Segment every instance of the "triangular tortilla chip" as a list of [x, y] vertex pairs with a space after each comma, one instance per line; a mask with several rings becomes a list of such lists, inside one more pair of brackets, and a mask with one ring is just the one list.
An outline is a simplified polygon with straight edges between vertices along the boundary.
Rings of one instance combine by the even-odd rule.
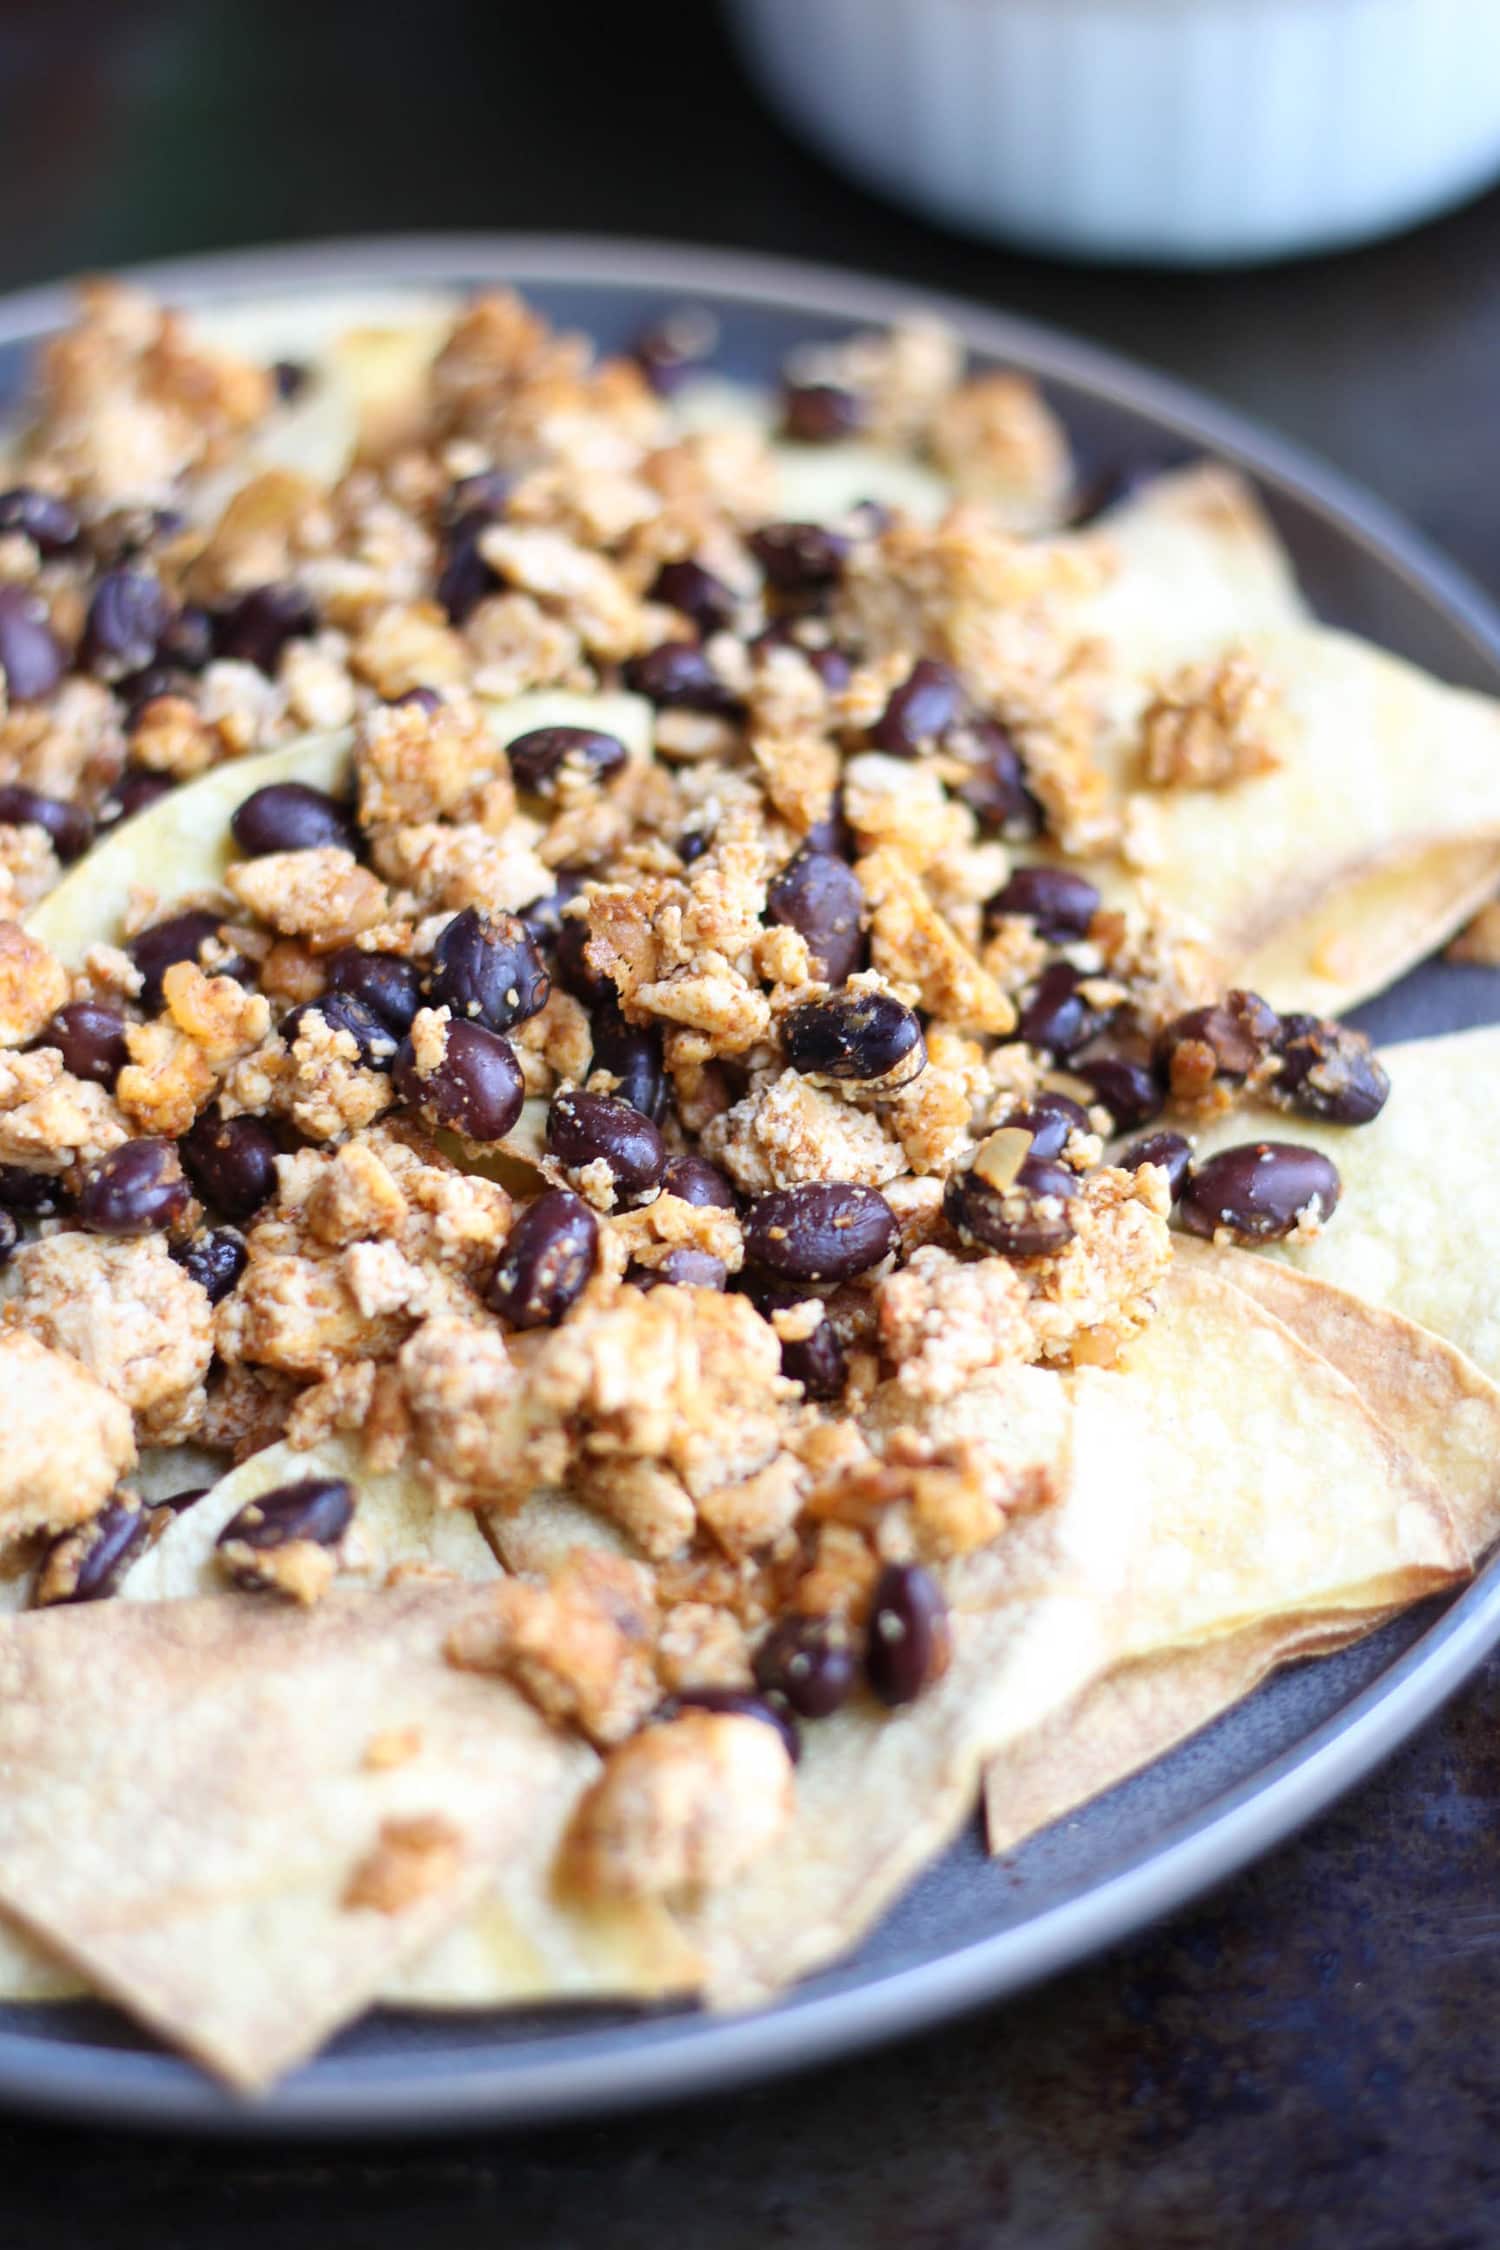
[[558, 1735], [503, 1683], [458, 1671], [443, 1659], [443, 1641], [480, 1595], [426, 1584], [369, 1595], [333, 1594], [309, 1614], [276, 1602], [224, 1600], [52, 1610], [6, 1621], [0, 1632], [0, 1904], [137, 2017], [236, 2086], [254, 2091], [313, 2050], [456, 1917], [506, 1856], [525, 1854], [598, 1766], [593, 1752]]

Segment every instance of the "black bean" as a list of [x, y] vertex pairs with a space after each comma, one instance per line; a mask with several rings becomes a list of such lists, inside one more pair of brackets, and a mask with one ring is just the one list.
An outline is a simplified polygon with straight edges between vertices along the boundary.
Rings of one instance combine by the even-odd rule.
[[31, 1170], [11, 1165], [0, 1165], [0, 1208], [39, 1217], [55, 1215], [70, 1200], [64, 1182], [57, 1174]]
[[173, 1227], [181, 1220], [191, 1202], [191, 1191], [172, 1141], [148, 1136], [127, 1142], [90, 1167], [78, 1195], [77, 1214], [80, 1225], [88, 1232], [134, 1238]]
[[569, 916], [562, 920], [553, 949], [553, 970], [556, 981], [564, 989], [591, 1006], [605, 1000], [617, 1000], [616, 988], [611, 979], [594, 969], [586, 957], [586, 949], [590, 941], [589, 925], [586, 916]]
[[98, 582], [89, 605], [79, 649], [80, 664], [103, 680], [118, 680], [152, 663], [171, 612], [168, 599], [155, 572], [126, 565], [107, 572]]
[[21, 1228], [16, 1218], [10, 1210], [0, 1207], [0, 1267], [4, 1266], [13, 1254], [21, 1239]]
[[924, 1069], [927, 1055], [920, 1022], [913, 1011], [886, 993], [847, 987], [789, 1011], [781, 1025], [784, 1050], [790, 1066], [801, 1072], [851, 1082], [885, 1081], [894, 1086], [908, 1083]]
[[397, 1034], [361, 997], [347, 990], [330, 989], [313, 1001], [301, 1003], [288, 1012], [278, 1027], [280, 1037], [290, 1049], [314, 1017], [320, 1018], [331, 1033], [345, 1032], [354, 1040], [361, 1065], [381, 1072], [392, 1068], [398, 1045]]
[[830, 383], [788, 383], [783, 386], [781, 402], [781, 434], [792, 442], [819, 445], [834, 443], [850, 438], [860, 430], [866, 419], [864, 404], [857, 394]]
[[451, 1130], [477, 1145], [498, 1142], [509, 1133], [520, 1115], [524, 1099], [524, 1079], [508, 1040], [484, 1025], [456, 1018], [447, 1024], [445, 1050], [439, 1064], [426, 1075], [419, 1073], [411, 1036], [403, 1040], [392, 1065], [397, 1093], [432, 1126]]
[[172, 777], [141, 768], [126, 766], [100, 808], [98, 824], [101, 830], [111, 828], [143, 811], [166, 795], [177, 785]]
[[712, 715], [730, 715], [739, 709], [737, 699], [716, 672], [697, 642], [664, 642], [648, 652], [630, 659], [624, 667], [626, 686], [658, 707], [687, 709]]
[[422, 1001], [421, 976], [414, 962], [394, 953], [350, 946], [339, 950], [325, 962], [328, 989], [358, 1000], [398, 1039], [405, 1035]]
[[848, 1628], [843, 1620], [787, 1613], [774, 1624], [754, 1652], [753, 1667], [756, 1683], [767, 1697], [783, 1702], [800, 1718], [813, 1720], [829, 1716], [846, 1702], [856, 1680], [856, 1658]]
[[1069, 1055], [1102, 1029], [1104, 1018], [1088, 1004], [1077, 988], [1083, 980], [1079, 971], [1067, 962], [1055, 962], [1044, 970], [1018, 1019], [1017, 1036], [1032, 1046], [1058, 1057]]
[[996, 720], [971, 720], [954, 729], [944, 748], [962, 756], [971, 770], [957, 786], [957, 794], [972, 810], [983, 834], [1027, 841], [1040, 835], [1045, 825], [1043, 810], [1026, 785], [1024, 767], [1010, 732]]
[[885, 1198], [876, 1190], [862, 1184], [828, 1181], [805, 1183], [763, 1194], [750, 1205], [744, 1235], [750, 1256], [777, 1275], [803, 1282], [846, 1281], [878, 1264], [895, 1249], [899, 1235], [895, 1216]]
[[148, 1534], [148, 1515], [138, 1500], [129, 1494], [115, 1494], [92, 1520], [50, 1542], [39, 1565], [33, 1600], [37, 1608], [100, 1600], [114, 1595]]
[[214, 621], [210, 613], [200, 606], [188, 604], [181, 607], [170, 616], [159, 637], [157, 655], [162, 663], [188, 673], [200, 673], [211, 660], [214, 652]]
[[63, 1005], [40, 1033], [38, 1044], [59, 1050], [65, 1067], [75, 1078], [111, 1088], [128, 1057], [125, 1018], [119, 1010], [102, 1002], [83, 1000]]
[[794, 597], [822, 596], [841, 580], [852, 543], [846, 535], [816, 524], [785, 522], [769, 524], [751, 533], [748, 542], [769, 586], [779, 594]]
[[67, 863], [81, 856], [92, 840], [93, 824], [86, 810], [80, 806], [17, 784], [0, 784], [0, 824], [11, 826], [33, 825], [42, 828], [53, 844], [61, 861]]
[[441, 512], [444, 524], [450, 527], [471, 516], [481, 517], [487, 522], [495, 522], [503, 518], [513, 487], [513, 479], [500, 469], [490, 468], [457, 479], [448, 489]]
[[51, 694], [61, 681], [66, 667], [64, 654], [48, 623], [45, 605], [35, 596], [17, 585], [0, 585], [0, 671], [4, 672], [7, 694], [12, 704], [40, 700]]
[[295, 1542], [308, 1542], [327, 1547], [335, 1546], [348, 1528], [354, 1514], [354, 1496], [349, 1482], [337, 1477], [310, 1477], [268, 1490], [245, 1504], [225, 1525], [215, 1544], [220, 1550], [234, 1543], [258, 1552], [277, 1549]]
[[1101, 1056], [1076, 1064], [1077, 1071], [1092, 1088], [1097, 1099], [1111, 1114], [1116, 1132], [1135, 1130], [1160, 1114], [1165, 1099], [1157, 1079], [1145, 1064], [1122, 1056]]
[[694, 560], [684, 559], [663, 564], [651, 586], [648, 598], [677, 610], [686, 616], [705, 638], [726, 628], [735, 620], [737, 599], [732, 589], [713, 572]]
[[792, 927], [804, 937], [819, 973], [832, 985], [842, 985], [859, 966], [864, 946], [862, 919], [865, 902], [862, 888], [852, 868], [834, 853], [804, 846], [769, 885], [766, 911], [773, 922]]
[[217, 1305], [233, 1290], [248, 1263], [248, 1253], [242, 1237], [231, 1229], [221, 1228], [197, 1235], [180, 1254], [179, 1261], [185, 1272], [205, 1290], [211, 1304]]
[[677, 854], [684, 866], [693, 864], [707, 852], [713, 841], [713, 829], [707, 823], [709, 815], [704, 815], [701, 822], [687, 827], [679, 834], [676, 845]]
[[418, 685], [388, 699], [388, 704], [390, 708], [411, 707], [420, 709], [430, 716], [442, 709], [443, 699], [438, 692], [429, 687]]
[[845, 813], [842, 790], [837, 789], [828, 812], [808, 829], [801, 846], [802, 852], [824, 854], [848, 861], [852, 861], [856, 848], [856, 840]]
[[793, 1765], [800, 1760], [801, 1747], [797, 1729], [787, 1713], [766, 1700], [747, 1691], [712, 1685], [685, 1688], [666, 1699], [653, 1716], [657, 1722], [669, 1721], [687, 1710], [702, 1710], [714, 1713], [752, 1718], [771, 1727], [781, 1740]]
[[599, 1236], [598, 1218], [582, 1198], [564, 1187], [547, 1190], [520, 1215], [510, 1233], [486, 1292], [486, 1303], [514, 1327], [523, 1329], [557, 1325], [584, 1289], [596, 1268]]
[[934, 747], [947, 728], [961, 716], [964, 697], [958, 679], [948, 666], [925, 658], [916, 663], [905, 681], [891, 693], [882, 714], [870, 730], [869, 740], [875, 748], [897, 755], [915, 756]]
[[252, 1117], [241, 1116], [226, 1120], [208, 1109], [179, 1140], [178, 1147], [187, 1174], [201, 1200], [231, 1220], [245, 1220], [264, 1205], [275, 1191], [277, 1143], [268, 1129]]
[[303, 392], [311, 378], [311, 371], [306, 363], [289, 359], [279, 359], [272, 363], [270, 372], [277, 399], [283, 403], [292, 402]]
[[662, 1285], [705, 1288], [722, 1292], [727, 1286], [727, 1268], [723, 1261], [709, 1252], [690, 1246], [677, 1246], [667, 1250], [658, 1265], [652, 1266], [632, 1261], [625, 1274], [626, 1281], [646, 1291]]
[[1254, 993], [1231, 991], [1222, 1003], [1197, 1007], [1174, 1018], [1159, 1036], [1154, 1053], [1155, 1068], [1179, 1099], [1191, 1099], [1219, 1078], [1242, 1081], [1265, 1060], [1278, 1042], [1282, 1026], [1274, 1011]]
[[1005, 1126], [1027, 1130], [1032, 1135], [1031, 1158], [1050, 1159], [1060, 1155], [1074, 1132], [1087, 1134], [1091, 1131], [1086, 1110], [1069, 1096], [1045, 1089], [1027, 1107], [1005, 1119]]
[[806, 1338], [781, 1341], [781, 1366], [784, 1376], [801, 1384], [806, 1398], [822, 1402], [832, 1402], [842, 1397], [848, 1378], [847, 1356], [832, 1322], [825, 1319]]
[[606, 781], [629, 762], [625, 745], [615, 736], [604, 731], [575, 726], [557, 725], [534, 729], [512, 740], [506, 753], [514, 780], [519, 788], [540, 795], [551, 795], [567, 774], [594, 781]]
[[357, 839], [350, 808], [322, 790], [298, 781], [269, 784], [253, 792], [236, 808], [230, 823], [233, 840], [247, 856], [255, 857], [278, 852], [333, 847], [353, 849]]
[[620, 1097], [565, 1090], [553, 1097], [547, 1118], [546, 1141], [549, 1152], [561, 1163], [575, 1172], [601, 1160], [606, 1165], [620, 1194], [634, 1198], [657, 1186], [666, 1167], [666, 1151], [660, 1132], [652, 1121]]
[[614, 1090], [618, 1097], [658, 1123], [666, 1107], [666, 1085], [660, 1032], [654, 1026], [635, 1026], [626, 1021], [615, 1002], [607, 999], [597, 1004], [592, 1014], [592, 1068], [608, 1071], [618, 1082]]
[[1346, 1126], [1366, 1125], [1381, 1113], [1390, 1092], [1390, 1080], [1363, 1033], [1328, 1020], [1301, 1013], [1283, 1018], [1280, 1039], [1281, 1068], [1267, 1090], [1278, 1106]]
[[865, 1666], [870, 1687], [882, 1703], [892, 1708], [912, 1703], [947, 1667], [951, 1653], [951, 1628], [947, 1602], [932, 1575], [918, 1563], [893, 1563], [886, 1565], [877, 1581], [869, 1619]]
[[309, 594], [297, 584], [277, 582], [250, 589], [220, 613], [215, 620], [215, 645], [219, 656], [249, 663], [268, 675], [274, 674], [285, 647], [292, 639], [312, 636], [318, 629], [317, 611]]
[[661, 1183], [663, 1191], [697, 1207], [736, 1208], [736, 1198], [730, 1182], [711, 1162], [697, 1155], [682, 1155], [670, 1159], [664, 1170]]
[[1121, 1169], [1132, 1171], [1148, 1164], [1156, 1165], [1167, 1173], [1169, 1188], [1174, 1203], [1183, 1194], [1191, 1164], [1191, 1146], [1182, 1135], [1169, 1131], [1162, 1131], [1137, 1139], [1115, 1159]]
[[493, 511], [483, 508], [464, 513], [450, 528], [436, 583], [436, 596], [453, 624], [461, 627], [483, 600], [498, 589], [502, 581], [480, 552], [479, 541], [495, 520]]
[[19, 486], [0, 493], [0, 533], [20, 532], [31, 540], [42, 555], [51, 556], [64, 552], [77, 543], [81, 522], [73, 506], [60, 496], [31, 487]]
[[539, 1013], [550, 996], [551, 980], [535, 942], [519, 917], [501, 912], [490, 913], [470, 905], [455, 915], [439, 935], [433, 952], [427, 987], [433, 1006], [448, 1006], [455, 1018], [465, 1018], [503, 1032]]
[[1180, 1207], [1181, 1223], [1190, 1234], [1211, 1239], [1221, 1227], [1240, 1242], [1268, 1242], [1290, 1236], [1305, 1212], [1326, 1220], [1337, 1207], [1341, 1185], [1337, 1169], [1321, 1152], [1299, 1144], [1262, 1141], [1228, 1147], [1198, 1165], [1183, 1192]]
[[143, 979], [141, 1005], [150, 1014], [162, 1006], [163, 978], [169, 968], [183, 961], [199, 963], [202, 946], [219, 935], [222, 916], [207, 909], [189, 909], [141, 932], [126, 949]]
[[577, 896], [582, 886], [582, 876], [565, 871], [559, 875], [556, 888], [521, 909], [520, 918], [536, 942], [543, 947], [554, 946], [564, 926], [563, 910], [572, 899]]
[[[1008, 1186], [998, 1186], [977, 1167], [949, 1174], [944, 1193], [943, 1211], [961, 1240], [1014, 1258], [1052, 1255], [1066, 1245], [1075, 1230], [1067, 1206], [1078, 1190], [1078, 1175], [1054, 1161], [1028, 1154]], [[977, 1164], [985, 1162], [983, 1148]]]
[[848, 685], [853, 673], [853, 662], [840, 648], [830, 645], [804, 651], [808, 662], [830, 694], [836, 694]]
[[1039, 936], [1053, 942], [1084, 937], [1102, 901], [1097, 887], [1071, 870], [1043, 865], [1028, 865], [1015, 869], [1005, 886], [987, 902], [986, 916], [1019, 915], [1032, 919]]
[[187, 673], [163, 664], [153, 664], [116, 682], [115, 691], [126, 706], [126, 725], [133, 733], [143, 724], [149, 705], [166, 698], [191, 701], [195, 692], [195, 684]]
[[717, 323], [709, 313], [690, 307], [671, 313], [642, 329], [629, 347], [629, 356], [636, 362], [652, 389], [660, 396], [673, 396], [711, 354], [717, 340]]

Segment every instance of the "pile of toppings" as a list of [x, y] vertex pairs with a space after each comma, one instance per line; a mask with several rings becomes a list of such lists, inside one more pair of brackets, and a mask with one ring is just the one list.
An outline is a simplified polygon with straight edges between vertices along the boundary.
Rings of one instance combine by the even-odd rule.
[[[1113, 906], [1065, 859], [1107, 828], [1079, 650], [1061, 625], [1067, 595], [1107, 566], [1098, 542], [1059, 530], [1073, 502], [1066, 444], [1034, 387], [1014, 375], [966, 375], [948, 338], [923, 328], [798, 356], [783, 392], [785, 428], [799, 443], [890, 442], [924, 454], [962, 494], [935, 526], [861, 504], [824, 523], [774, 521], [766, 442], [743, 424], [682, 428], [664, 397], [694, 354], [690, 328], [602, 364], [508, 296], [481, 297], [458, 318], [414, 414], [328, 488], [254, 453], [299, 377], [212, 353], [149, 303], [103, 288], [45, 358], [35, 416], [0, 504], [0, 1244], [6, 1259], [1, 1350], [20, 1422], [0, 1478], [0, 1530], [36, 1550], [36, 1602], [105, 1596], [193, 1492], [150, 1508], [127, 1485], [138, 1447], [194, 1443], [229, 1458], [341, 1436], [502, 1532], [541, 1493], [566, 1492], [597, 1526], [552, 1575], [515, 1570], [454, 1660], [505, 1674], [551, 1718], [612, 1753], [572, 1839], [579, 1881], [624, 1890], [722, 1881], [786, 1818], [797, 1732], [862, 1691], [900, 1707], [943, 1672], [950, 1637], [944, 1574], [1050, 1495], [1003, 1443], [934, 1437], [932, 1410], [984, 1370], [1115, 1365], [1152, 1314], [1178, 1223], [1212, 1239], [1258, 1243], [1315, 1231], [1339, 1201], [1333, 1164], [1295, 1141], [1248, 1142], [1193, 1165], [1192, 1128], [1242, 1099], [1353, 1126], [1379, 1113], [1386, 1080], [1360, 1035], [1217, 986], [1198, 944], [1140, 906]], [[69, 970], [20, 919], [97, 834], [218, 764], [338, 726], [352, 730], [346, 789], [246, 781], [222, 889], [157, 897], [148, 855], [126, 925]], [[259, 1497], [219, 1537], [224, 1583], [305, 1604], [362, 1567], [357, 1488], [314, 1476]], [[1243, 666], [1165, 685], [1141, 745], [1150, 786], [1214, 787], [1277, 756], [1264, 685]], [[570, 715], [506, 731], [495, 713], [536, 690], [579, 698]]]

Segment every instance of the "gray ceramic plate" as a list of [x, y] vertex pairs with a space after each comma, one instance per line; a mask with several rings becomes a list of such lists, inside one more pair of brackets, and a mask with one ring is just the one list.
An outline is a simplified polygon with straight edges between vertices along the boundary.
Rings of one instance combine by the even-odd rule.
[[[1419, 1609], [1344, 1655], [1287, 1672], [1198, 1738], [1003, 1864], [986, 1861], [976, 1829], [924, 1877], [855, 1955], [754, 2016], [561, 2010], [446, 2018], [370, 2017], [257, 2108], [234, 2104], [186, 2066], [141, 2042], [101, 2007], [0, 2008], [0, 2098], [51, 2112], [214, 2130], [413, 2130], [579, 2114], [697, 2092], [838, 2056], [1019, 1990], [1164, 1914], [1276, 1843], [1366, 1773], [1449, 1695], [1500, 1638], [1500, 1567], [1492, 1565], [1456, 1600]], [[1319, 610], [1461, 684], [1500, 691], [1500, 620], [1462, 577], [1374, 501], [1289, 447], [1169, 382], [1063, 337], [972, 305], [937, 302], [978, 355], [1029, 368], [1043, 379], [1092, 467], [1164, 462], [1209, 450], [1255, 476]], [[452, 235], [239, 255], [156, 268], [140, 278], [187, 303], [337, 284], [517, 282], [553, 317], [619, 346], [647, 319], [687, 302], [709, 305], [721, 321], [721, 363], [734, 373], [768, 379], [792, 342], [890, 318], [913, 304], [911, 291], [797, 264], [601, 241]], [[1428, 964], [1363, 1013], [1382, 1040], [1500, 1017], [1500, 974]], [[0, 302], [0, 398], [14, 392], [28, 345], [65, 317], [63, 293], [47, 289]]]

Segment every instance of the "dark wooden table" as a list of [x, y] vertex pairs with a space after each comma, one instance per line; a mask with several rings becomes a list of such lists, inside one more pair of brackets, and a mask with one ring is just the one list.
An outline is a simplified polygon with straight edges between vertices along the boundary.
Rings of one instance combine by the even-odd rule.
[[[918, 2043], [759, 2093], [612, 2125], [368, 2149], [223, 2147], [0, 2123], [0, 2250], [264, 2250], [554, 2245], [560, 2250], [759, 2250], [783, 2242], [831, 2250], [1222, 2250], [1296, 2242], [1330, 2250], [1464, 2250], [1500, 2239], [1500, 1658], [1426, 1734], [1335, 1814], [1197, 1910], [1022, 2003]], [[169, 252], [333, 234], [452, 226], [628, 233], [795, 252], [964, 293], [1084, 332], [1209, 387], [1368, 481], [1499, 593], [1500, 195], [1390, 245], [1287, 269], [1211, 278], [1065, 269], [948, 238], [863, 197], [808, 159], [758, 110], [704, 5], [605, 10], [377, 0], [139, 0], [129, 9], [57, 0], [0, 14], [0, 285]]]

